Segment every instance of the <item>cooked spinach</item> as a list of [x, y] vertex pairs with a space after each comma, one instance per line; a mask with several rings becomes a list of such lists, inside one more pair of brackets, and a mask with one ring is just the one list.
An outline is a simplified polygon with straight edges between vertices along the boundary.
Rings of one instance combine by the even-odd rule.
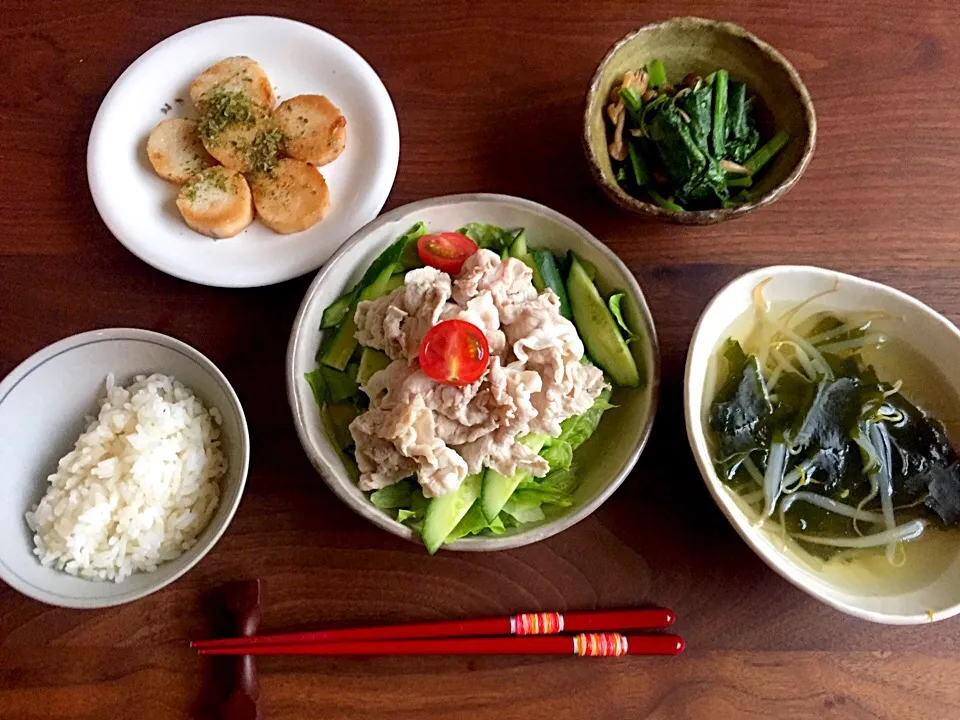
[[727, 70], [719, 69], [704, 79], [689, 73], [680, 87], [668, 84], [662, 61], [654, 60], [642, 71], [625, 73], [606, 111], [613, 133], [610, 149], [615, 178], [623, 188], [634, 195], [645, 195], [662, 207], [674, 211], [735, 206], [749, 199], [753, 178], [785, 145], [788, 135], [781, 131], [760, 148], [760, 136], [754, 112], [754, 99], [745, 83], [730, 79]]

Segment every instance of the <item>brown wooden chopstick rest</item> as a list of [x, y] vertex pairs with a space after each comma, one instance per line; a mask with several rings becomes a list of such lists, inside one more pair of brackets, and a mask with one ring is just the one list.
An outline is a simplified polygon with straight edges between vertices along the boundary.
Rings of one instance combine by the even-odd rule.
[[[221, 716], [223, 720], [260, 720], [261, 716], [259, 704], [259, 683], [254, 656], [244, 655], [236, 658], [234, 673], [233, 688], [224, 705]], [[224, 605], [232, 617], [235, 635], [247, 637], [256, 635], [261, 621], [261, 581], [258, 579], [232, 582], [224, 586], [222, 593]]]

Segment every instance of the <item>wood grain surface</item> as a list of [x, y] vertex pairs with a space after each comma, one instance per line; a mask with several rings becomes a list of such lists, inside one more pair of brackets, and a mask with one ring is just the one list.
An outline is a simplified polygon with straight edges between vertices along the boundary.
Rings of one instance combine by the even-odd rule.
[[[689, 649], [678, 659], [261, 659], [259, 663], [265, 718], [285, 718], [648, 718], [708, 720], [730, 718], [960, 718], [960, 620], [913, 628], [882, 627], [851, 619], [814, 601], [769, 571], [737, 536], [709, 498], [688, 450], [682, 416], [682, 372], [688, 338], [705, 303], [725, 282], [749, 268], [768, 263], [815, 263], [891, 283], [960, 321], [960, 285], [956, 270], [960, 208], [960, 7], [954, 0], [811, 2], [520, 1], [234, 2], [5, 2], [0, 14], [0, 376], [46, 344], [76, 332], [107, 326], [138, 326], [176, 335], [210, 356], [231, 379], [246, 407], [254, 442], [246, 496], [230, 529], [209, 556], [179, 582], [149, 598], [113, 610], [73, 611], [46, 607], [0, 585], [0, 718], [213, 718], [226, 690], [227, 667], [197, 658], [184, 641], [217, 631], [209, 596], [223, 582], [248, 576], [265, 579], [263, 631], [478, 616], [528, 610], [611, 608], [658, 602], [674, 609]], [[310, 467], [297, 441], [285, 399], [283, 361], [289, 329], [310, 277], [261, 290], [219, 290], [192, 285], [153, 271], [117, 243], [97, 216], [85, 180], [86, 139], [101, 99], [124, 68], [157, 41], [198, 22], [229, 14], [283, 15], [321, 26], [356, 48], [381, 75], [395, 102], [403, 137], [399, 173], [386, 208], [441, 194], [484, 190], [525, 196], [568, 214], [609, 244], [636, 273], [654, 312], [663, 352], [663, 395], [651, 442], [630, 479], [596, 515], [548, 542], [501, 554], [426, 556], [420, 548], [380, 532], [341, 505]], [[818, 150], [805, 176], [782, 202], [743, 219], [705, 229], [653, 224], [621, 214], [593, 187], [579, 146], [583, 94], [596, 64], [613, 41], [640, 25], [680, 12], [738, 21], [781, 50], [799, 69], [817, 106]]]

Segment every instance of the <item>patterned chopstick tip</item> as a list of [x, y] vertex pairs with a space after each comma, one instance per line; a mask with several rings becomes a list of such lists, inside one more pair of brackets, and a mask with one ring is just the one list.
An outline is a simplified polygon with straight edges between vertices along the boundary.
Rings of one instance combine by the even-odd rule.
[[564, 619], [561, 613], [525, 613], [510, 617], [511, 634], [518, 635], [533, 635], [556, 634], [563, 632], [564, 628]]
[[580, 634], [573, 637], [573, 651], [575, 655], [582, 657], [618, 657], [626, 655], [628, 651], [628, 642], [627, 637], [617, 633], [592, 633], [588, 634]]

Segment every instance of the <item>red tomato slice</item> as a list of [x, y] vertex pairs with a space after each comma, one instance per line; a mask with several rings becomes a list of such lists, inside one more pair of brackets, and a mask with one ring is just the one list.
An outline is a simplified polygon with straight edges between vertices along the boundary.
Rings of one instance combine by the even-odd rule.
[[482, 330], [471, 323], [461, 320], [447, 320], [436, 325], [427, 332], [422, 341], [419, 352], [419, 360], [422, 369], [427, 376], [441, 383], [459, 386], [473, 383], [481, 377], [489, 362], [489, 349], [488, 342]]
[[459, 233], [453, 232], [427, 234], [418, 239], [418, 253], [421, 260], [424, 264], [450, 274], [458, 274], [465, 260], [478, 250], [478, 246], [469, 238]]

